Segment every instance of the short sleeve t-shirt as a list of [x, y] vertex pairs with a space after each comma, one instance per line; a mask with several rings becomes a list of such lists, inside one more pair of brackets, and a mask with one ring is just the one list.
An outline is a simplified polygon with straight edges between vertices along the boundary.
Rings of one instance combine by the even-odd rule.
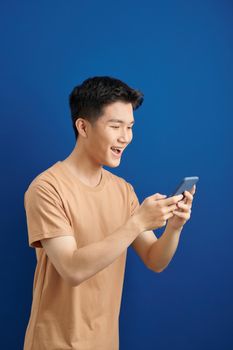
[[127, 250], [111, 264], [77, 286], [71, 286], [62, 278], [48, 258], [41, 244], [40, 239], [71, 235], [75, 238], [78, 249], [92, 243], [100, 241], [111, 234], [124, 224], [140, 205], [132, 185], [123, 179], [102, 168], [102, 175], [100, 183], [95, 187], [90, 187], [79, 180], [70, 170], [64, 162], [59, 161], [41, 173], [31, 182], [24, 195], [24, 203], [26, 214], [29, 246], [36, 249], [37, 263], [34, 276], [31, 311], [24, 341], [24, 350], [119, 350], [119, 329], [118, 325]]

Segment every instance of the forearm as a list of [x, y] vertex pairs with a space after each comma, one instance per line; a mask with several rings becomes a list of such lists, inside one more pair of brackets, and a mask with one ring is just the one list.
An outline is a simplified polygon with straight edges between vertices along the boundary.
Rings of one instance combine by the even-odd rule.
[[72, 257], [72, 265], [74, 280], [76, 285], [77, 285], [88, 279], [112, 263], [120, 256], [135, 239], [143, 230], [136, 216], [131, 216], [126, 222], [126, 223], [104, 239], [96, 243], [90, 244], [81, 248], [77, 249], [74, 253]]
[[152, 270], [156, 272], [160, 272], [165, 269], [171, 260], [175, 253], [178, 245], [180, 236], [182, 229], [182, 228], [178, 230], [175, 230], [167, 225], [165, 230], [158, 240], [154, 242], [149, 251], [148, 256], [149, 261], [149, 265]]

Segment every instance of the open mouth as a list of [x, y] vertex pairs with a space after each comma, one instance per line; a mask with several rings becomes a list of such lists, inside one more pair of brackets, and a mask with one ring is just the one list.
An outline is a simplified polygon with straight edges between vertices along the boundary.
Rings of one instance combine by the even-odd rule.
[[119, 148], [113, 146], [112, 148], [111, 146], [111, 149], [114, 154], [115, 155], [119, 157], [122, 155], [123, 149]]
[[114, 147], [111, 147], [111, 150], [116, 154], [120, 154], [122, 150], [119, 149]]

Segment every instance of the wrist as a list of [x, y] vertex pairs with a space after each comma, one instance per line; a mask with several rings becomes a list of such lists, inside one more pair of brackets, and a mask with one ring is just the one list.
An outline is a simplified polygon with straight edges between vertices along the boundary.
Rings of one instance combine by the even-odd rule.
[[146, 231], [146, 230], [143, 224], [139, 214], [136, 213], [130, 217], [130, 219], [132, 222], [137, 228], [140, 232], [141, 233], [145, 231]]
[[177, 227], [172, 226], [169, 222], [166, 227], [166, 231], [171, 232], [173, 235], [177, 233], [178, 234], [180, 234], [183, 228], [183, 226]]

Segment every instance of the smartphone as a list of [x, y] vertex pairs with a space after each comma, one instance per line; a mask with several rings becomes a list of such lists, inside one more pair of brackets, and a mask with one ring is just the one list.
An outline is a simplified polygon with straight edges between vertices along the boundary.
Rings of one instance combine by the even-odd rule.
[[169, 197], [181, 194], [183, 194], [185, 190], [186, 191], [190, 190], [193, 186], [195, 184], [198, 182], [199, 178], [198, 176], [195, 176], [191, 177], [185, 177], [181, 182], [174, 192], [174, 193], [169, 196]]

